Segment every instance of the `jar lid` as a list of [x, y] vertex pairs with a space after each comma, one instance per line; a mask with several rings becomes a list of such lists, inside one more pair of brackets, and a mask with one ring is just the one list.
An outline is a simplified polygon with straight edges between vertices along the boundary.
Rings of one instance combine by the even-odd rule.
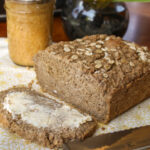
[[13, 1], [27, 3], [43, 3], [51, 1], [52, 0], [10, 0], [8, 1]]

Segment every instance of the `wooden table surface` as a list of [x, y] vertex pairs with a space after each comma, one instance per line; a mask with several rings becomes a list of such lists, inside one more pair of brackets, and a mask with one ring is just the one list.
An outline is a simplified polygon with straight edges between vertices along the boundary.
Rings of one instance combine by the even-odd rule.
[[[124, 39], [127, 40], [137, 42], [138, 44], [148, 46], [150, 49], [150, 2], [148, 3], [139, 3], [134, 2], [130, 3], [126, 3], [129, 10], [130, 18], [128, 28], [126, 34], [124, 35]], [[61, 41], [65, 41], [69, 40], [63, 28], [63, 25], [60, 17], [55, 17], [54, 20], [53, 40], [54, 41], [56, 42]], [[4, 22], [2, 23], [0, 23], [0, 37], [5, 37], [7, 36], [6, 27], [6, 23]]]

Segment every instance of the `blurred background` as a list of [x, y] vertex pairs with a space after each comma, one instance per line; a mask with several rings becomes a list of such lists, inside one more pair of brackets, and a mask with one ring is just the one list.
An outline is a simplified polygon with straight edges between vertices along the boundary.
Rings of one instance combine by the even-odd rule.
[[[113, 34], [121, 36], [126, 40], [136, 42], [141, 45], [147, 45], [150, 49], [150, 2], [144, 3], [133, 2], [127, 3], [115, 3], [110, 5], [106, 8], [102, 10], [97, 9], [92, 5], [90, 5], [83, 3], [83, 0], [66, 0], [66, 3], [62, 0], [56, 0], [56, 7], [54, 15], [53, 34], [53, 42], [72, 40], [79, 37], [86, 35], [101, 33]], [[0, 37], [7, 37], [6, 24], [6, 17], [4, 7], [4, 0], [0, 0]]]

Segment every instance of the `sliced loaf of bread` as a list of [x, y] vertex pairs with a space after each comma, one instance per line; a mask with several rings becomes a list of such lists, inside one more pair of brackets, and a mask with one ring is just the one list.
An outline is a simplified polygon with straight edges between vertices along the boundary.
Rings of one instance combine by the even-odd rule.
[[100, 121], [105, 123], [139, 103], [150, 96], [150, 52], [147, 47], [142, 47], [134, 43], [129, 42], [123, 40], [119, 37], [103, 35], [95, 35], [89, 36], [83, 38], [68, 42], [61, 42], [54, 44], [50, 46], [44, 51], [39, 52], [34, 59], [35, 65], [35, 69], [37, 76], [38, 81], [42, 88], [47, 91], [47, 92], [56, 96], [75, 107], [95, 117]]

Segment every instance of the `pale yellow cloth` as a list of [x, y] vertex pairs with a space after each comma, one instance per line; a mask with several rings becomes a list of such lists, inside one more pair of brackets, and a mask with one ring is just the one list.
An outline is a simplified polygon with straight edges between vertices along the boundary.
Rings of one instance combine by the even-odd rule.
[[[21, 85], [19, 84], [27, 85], [33, 80], [36, 82], [35, 76], [36, 78], [36, 76], [33, 68], [21, 67], [14, 64], [10, 59], [8, 53], [8, 44], [6, 39], [4, 39], [0, 38], [0, 91], [3, 90], [7, 89], [15, 85]], [[112, 121], [107, 125], [105, 125], [99, 124], [99, 128], [95, 134], [96, 135], [103, 133], [113, 132], [115, 131], [127, 129], [129, 128], [142, 126], [150, 124], [150, 98], [142, 103], [135, 107], [130, 110]], [[48, 148], [42, 148], [35, 144], [30, 144], [26, 141], [17, 136], [18, 135], [11, 134], [6, 130], [2, 128], [0, 128], [0, 150], [48, 150]], [[33, 88], [37, 89], [35, 90], [40, 90], [40, 87], [34, 83]]]

